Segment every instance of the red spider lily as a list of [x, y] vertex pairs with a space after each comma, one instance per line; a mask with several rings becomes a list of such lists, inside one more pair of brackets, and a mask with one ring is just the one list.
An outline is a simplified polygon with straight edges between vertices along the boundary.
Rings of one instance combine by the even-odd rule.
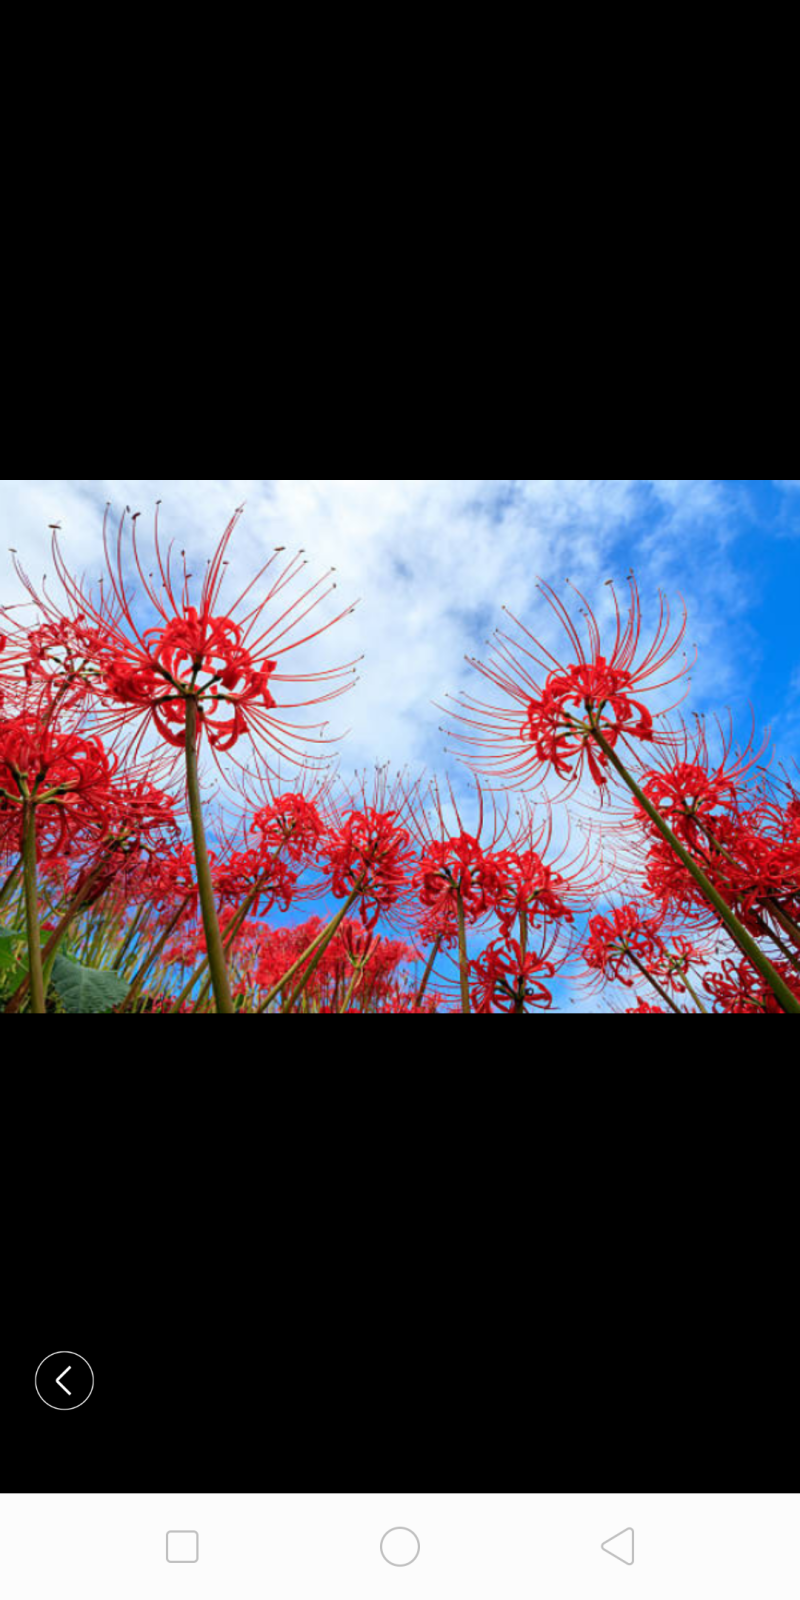
[[169, 852], [152, 856], [149, 863], [149, 893], [153, 904], [162, 911], [167, 921], [177, 905], [184, 901], [196, 911], [198, 892], [194, 869], [194, 859], [191, 845], [185, 844]]
[[418, 1003], [415, 997], [406, 993], [394, 992], [387, 997], [381, 1007], [381, 1011], [385, 1014], [423, 1014], [428, 1015], [437, 1013], [442, 1008], [442, 996], [436, 993], [428, 993], [422, 1002]]
[[113, 807], [112, 783], [118, 759], [107, 751], [99, 739], [81, 737], [76, 731], [61, 728], [56, 720], [46, 720], [34, 710], [0, 721], [0, 810], [18, 812], [35, 807], [49, 841], [47, 854], [55, 854], [91, 824], [106, 826]]
[[326, 953], [324, 961], [315, 974], [314, 994], [329, 991], [332, 979], [334, 987], [330, 996], [332, 1009], [346, 1010], [351, 1013], [380, 1008], [396, 982], [399, 968], [416, 957], [416, 951], [404, 942], [385, 939], [360, 921], [344, 921]]
[[412, 882], [422, 906], [438, 926], [440, 943], [446, 945], [453, 930], [457, 930], [462, 1013], [470, 1010], [467, 928], [476, 926], [494, 908], [500, 890], [504, 869], [503, 847], [513, 847], [517, 840], [511, 835], [508, 802], [501, 807], [493, 797], [488, 807], [479, 783], [474, 784], [478, 814], [470, 831], [465, 825], [449, 779], [445, 799], [435, 779], [430, 784], [424, 802], [412, 806], [409, 821], [420, 843], [420, 860]]
[[473, 837], [463, 833], [446, 841], [432, 841], [421, 854], [414, 879], [422, 906], [437, 915], [445, 924], [452, 923], [460, 896], [467, 924], [475, 924], [493, 904], [499, 889], [499, 872], [497, 859], [486, 855]]
[[324, 924], [322, 918], [314, 916], [302, 924], [292, 927], [273, 929], [265, 927], [258, 955], [258, 963], [254, 975], [254, 983], [257, 989], [267, 992], [271, 990], [282, 976], [323, 931]]
[[608, 885], [608, 867], [597, 855], [595, 841], [587, 838], [578, 850], [571, 848], [569, 823], [565, 839], [557, 855], [550, 855], [554, 829], [552, 808], [547, 804], [544, 824], [535, 825], [533, 808], [525, 796], [520, 808], [520, 826], [513, 846], [500, 851], [499, 859], [502, 863], [495, 907], [504, 936], [510, 937], [514, 924], [518, 922], [522, 946], [526, 950], [529, 928], [549, 922], [570, 926], [578, 913], [589, 913], [601, 885]]
[[[273, 857], [265, 859], [261, 852], [253, 851], [241, 852], [231, 851], [225, 862], [218, 865], [214, 873], [214, 887], [220, 903], [239, 905], [248, 895], [250, 908], [256, 913], [270, 910], [277, 905], [284, 911], [288, 911], [296, 896], [298, 877], [285, 862]], [[251, 891], [257, 891], [253, 899]]]
[[[677, 762], [669, 770], [653, 775], [645, 774], [641, 785], [644, 792], [665, 818], [676, 835], [690, 845], [695, 845], [708, 817], [720, 807], [734, 804], [738, 795], [735, 784], [720, 774], [711, 774], [695, 763]], [[654, 831], [652, 823], [648, 823], [650, 831]]]
[[[787, 917], [795, 923], [800, 915], [800, 843], [792, 837], [774, 838], [766, 831], [767, 822], [763, 810], [744, 810], [744, 797], [740, 795], [740, 808], [733, 815], [709, 814], [696, 821], [693, 854], [710, 881], [744, 926], [758, 935], [765, 931], [765, 923], [775, 919], [785, 927]], [[718, 924], [713, 912], [708, 911], [689, 873], [659, 839], [649, 848], [645, 881], [648, 891], [667, 907], [710, 928]], [[790, 931], [789, 936], [796, 944], [797, 936]]]
[[[190, 575], [183, 558], [180, 574], [173, 571], [172, 546], [163, 554], [159, 541], [157, 511], [154, 544], [157, 575], [146, 573], [136, 531], [137, 512], [132, 519], [131, 554], [139, 586], [133, 590], [125, 571], [124, 514], [114, 540], [110, 539], [107, 510], [103, 533], [109, 591], [102, 582], [96, 598], [70, 575], [55, 532], [52, 551], [68, 610], [61, 614], [48, 596], [40, 596], [17, 561], [16, 572], [46, 618], [35, 658], [42, 670], [63, 671], [63, 650], [87, 646], [93, 670], [87, 681], [102, 701], [104, 725], [113, 726], [144, 717], [170, 746], [184, 747], [187, 701], [196, 703], [198, 743], [204, 732], [215, 755], [230, 751], [242, 736], [300, 763], [309, 755], [292, 741], [319, 743], [320, 729], [303, 729], [284, 719], [282, 712], [330, 700], [351, 685], [354, 665], [298, 675], [280, 671], [281, 659], [290, 651], [313, 640], [354, 607], [300, 637], [292, 637], [310, 611], [336, 587], [323, 588], [325, 577], [301, 592], [291, 604], [284, 604], [283, 592], [307, 565], [297, 554], [275, 575], [260, 603], [250, 604], [250, 594], [276, 561], [276, 551], [234, 602], [221, 601], [227, 566], [226, 552], [243, 508], [233, 515], [206, 569], [198, 604], [191, 603]], [[284, 696], [287, 684], [317, 685], [346, 677], [351, 680], [290, 705]], [[155, 624], [142, 628], [137, 618], [143, 600], [151, 609]]]
[[628, 961], [653, 970], [665, 957], [665, 948], [661, 935], [661, 921], [656, 917], [647, 915], [641, 906], [630, 904], [614, 909], [609, 916], [598, 915], [590, 920], [587, 933], [580, 945], [580, 952], [587, 966], [607, 980], [618, 981], [627, 987], [634, 987], [634, 978], [627, 973]]
[[[128, 780], [114, 781], [109, 788], [103, 816], [86, 826], [86, 838], [78, 841], [84, 863], [69, 887], [69, 898], [80, 896], [85, 907], [91, 906], [113, 886], [122, 891], [129, 905], [150, 894], [152, 885], [151, 863], [153, 856], [171, 850], [180, 836], [175, 816], [175, 800], [144, 778], [132, 775]], [[75, 851], [74, 841], [67, 840], [62, 859], [65, 875]], [[88, 883], [89, 890], [84, 896], [83, 891]]]
[[407, 816], [408, 825], [424, 854], [431, 843], [446, 843], [464, 836], [473, 840], [484, 856], [499, 854], [506, 848], [515, 849], [527, 834], [513, 825], [509, 802], [505, 799], [499, 801], [493, 793], [486, 796], [479, 782], [472, 778], [470, 785], [470, 801], [474, 804], [472, 818], [466, 814], [464, 802], [459, 806], [451, 781], [447, 778], [443, 794], [437, 779], [433, 778], [423, 793], [418, 783], [404, 789], [408, 809]]
[[[103, 534], [110, 594], [101, 587], [96, 599], [69, 574], [54, 531], [53, 550], [56, 571], [67, 598], [67, 622], [84, 622], [99, 634], [91, 686], [98, 700], [97, 725], [101, 732], [126, 725], [133, 717], [140, 725], [130, 747], [135, 750], [151, 725], [168, 745], [185, 750], [188, 801], [205, 938], [217, 1012], [231, 1015], [234, 1009], [214, 895], [198, 775], [197, 752], [205, 734], [215, 757], [230, 754], [242, 735], [301, 764], [310, 758], [316, 764], [324, 757], [297, 750], [290, 735], [307, 740], [321, 729], [298, 729], [277, 715], [276, 685], [294, 681], [309, 684], [348, 676], [354, 666], [293, 677], [277, 671], [279, 657], [320, 635], [331, 622], [297, 638], [294, 631], [323, 597], [318, 580], [286, 607], [282, 599], [267, 624], [265, 611], [305, 564], [298, 553], [276, 577], [261, 602], [251, 606], [248, 596], [275, 560], [274, 554], [234, 602], [223, 607], [221, 596], [227, 565], [225, 553], [242, 509], [233, 516], [206, 568], [198, 604], [193, 603], [184, 552], [180, 574], [172, 572], [171, 547], [162, 555], [156, 512], [155, 558], [161, 583], [143, 570], [134, 514], [130, 553], [138, 575], [138, 592], [128, 589], [123, 557], [124, 515], [120, 522], [114, 552], [109, 544], [107, 512]], [[40, 598], [17, 563], [18, 574], [50, 625], [65, 620], [49, 601]], [[136, 603], [150, 606], [156, 623], [142, 630], [134, 613]], [[299, 703], [309, 705], [342, 693], [346, 684], [337, 687]]]
[[452, 945], [458, 939], [458, 929], [451, 903], [439, 900], [432, 910], [422, 909], [416, 919], [416, 936], [423, 949], [428, 949], [435, 944], [442, 948]]
[[[704, 980], [704, 989], [714, 1000], [714, 1011], [729, 1014], [782, 1014], [783, 1009], [779, 1004], [770, 986], [764, 982], [746, 961], [724, 960], [721, 971], [708, 975]], [[787, 964], [777, 964], [782, 977], [792, 992], [800, 999], [800, 974]]]
[[416, 860], [408, 831], [398, 825], [398, 813], [393, 811], [382, 813], [370, 807], [366, 811], [350, 813], [339, 828], [330, 830], [322, 847], [321, 856], [331, 870], [331, 891], [336, 898], [348, 897], [359, 891], [362, 915], [369, 908], [369, 915], [363, 918], [367, 927], [373, 928], [381, 912], [391, 909], [405, 891], [408, 875]]
[[672, 735], [654, 728], [654, 714], [637, 696], [663, 690], [688, 672], [687, 663], [669, 677], [663, 674], [682, 643], [686, 628], [686, 612], [672, 642], [670, 609], [662, 595], [656, 634], [648, 650], [640, 651], [642, 617], [638, 590], [631, 576], [629, 612], [624, 624], [614, 587], [610, 584], [616, 627], [610, 651], [603, 653], [599, 624], [583, 596], [588, 640], [588, 653], [566, 608], [546, 582], [538, 585], [566, 632], [574, 661], [565, 668], [519, 620], [507, 613], [523, 637], [517, 639], [499, 631], [491, 666], [470, 658], [472, 665], [509, 699], [510, 706], [488, 706], [468, 696], [458, 702], [470, 714], [456, 718], [476, 732], [454, 735], [468, 751], [462, 758], [501, 788], [524, 786], [552, 770], [565, 781], [564, 795], [578, 785], [585, 760], [592, 778], [601, 789], [607, 784], [607, 758], [594, 737], [598, 729], [612, 749], [620, 741], [672, 742]]
[[[302, 994], [301, 1009], [334, 1015], [346, 1008], [351, 1013], [413, 1009], [413, 999], [404, 988], [403, 966], [416, 955], [405, 942], [384, 939], [361, 922], [344, 921], [316, 964]], [[250, 941], [243, 993], [249, 985], [269, 991], [298, 956], [313, 946], [323, 927], [321, 919], [315, 917], [292, 929], [282, 928], [274, 929], [265, 924], [248, 925]], [[241, 954], [237, 960], [241, 970], [243, 964]], [[420, 1009], [436, 1009], [430, 1005]]]
[[701, 895], [696, 884], [681, 861], [674, 854], [666, 842], [660, 838], [649, 846], [643, 878], [643, 886], [646, 893], [662, 913], [696, 923], [703, 931], [710, 932], [719, 926], [717, 915]]
[[759, 767], [757, 784], [753, 775], [766, 749], [766, 741], [756, 750], [752, 734], [743, 750], [734, 750], [732, 727], [725, 730], [718, 721], [719, 755], [711, 758], [704, 723], [699, 719], [691, 736], [684, 727], [682, 751], [662, 756], [656, 766], [649, 766], [641, 776], [642, 793], [657, 811], [649, 817], [638, 803], [621, 824], [637, 838], [647, 840], [648, 850], [644, 878], [646, 889], [665, 908], [710, 930], [720, 925], [721, 915], [654, 820], [659, 815], [745, 930], [760, 936], [764, 931], [764, 917], [780, 917], [782, 908], [789, 916], [798, 884], [799, 851], [786, 825], [785, 807], [764, 789], [768, 777]]
[[[346, 859], [347, 846], [342, 854], [342, 844], [353, 825], [358, 836], [353, 863], [355, 867], [360, 848], [368, 844], [371, 822], [381, 827], [384, 837], [381, 849], [390, 841], [393, 829], [396, 833], [397, 854], [390, 853], [385, 862], [387, 891], [389, 874], [393, 873], [394, 890], [381, 895], [380, 914], [387, 926], [408, 934], [415, 926], [416, 909], [411, 892], [411, 877], [417, 862], [411, 834], [418, 783], [408, 785], [405, 773], [393, 774], [388, 764], [377, 764], [374, 769], [356, 772], [350, 782], [340, 780], [318, 796], [319, 811], [325, 822], [326, 834], [319, 840], [316, 851], [317, 866], [328, 864], [328, 879], [320, 888], [330, 888], [336, 894], [330, 879], [335, 857], [339, 863]], [[341, 889], [346, 891], [349, 881], [353, 892], [357, 874], [346, 872], [338, 877]], [[369, 925], [374, 928], [375, 919], [372, 915]], [[365, 819], [354, 824], [353, 818]]]
[[298, 792], [283, 795], [256, 811], [249, 832], [260, 835], [261, 855], [273, 853], [280, 849], [294, 862], [306, 864], [312, 860], [325, 835], [325, 824], [316, 805]]
[[381, 946], [380, 936], [362, 922], [346, 921], [342, 924], [336, 939], [330, 948], [334, 957], [339, 947], [347, 963], [352, 967], [364, 967]]
[[509, 938], [514, 925], [523, 917], [529, 920], [538, 917], [553, 920], [562, 919], [571, 924], [574, 920], [574, 913], [568, 905], [569, 885], [562, 877], [543, 861], [536, 850], [529, 850], [515, 855], [507, 851], [503, 858], [504, 868], [496, 899], [496, 908], [503, 936]]
[[674, 935], [670, 941], [670, 948], [666, 951], [662, 965], [656, 969], [658, 976], [663, 983], [674, 992], [683, 992], [687, 986], [686, 980], [692, 969], [704, 967], [708, 965], [708, 957], [694, 944], [681, 935]]
[[[716, 718], [718, 754], [712, 756], [704, 720], [698, 717], [692, 732], [683, 726], [674, 738], [681, 741], [681, 748], [657, 754], [655, 762], [649, 762], [640, 779], [641, 788], [678, 838], [692, 849], [707, 836], [707, 827], [718, 814], [736, 815], [746, 794], [746, 780], [763, 757], [769, 741], [766, 736], [759, 749], [754, 747], [752, 730], [747, 744], [742, 751], [734, 749], [732, 724], [726, 730]], [[653, 838], [660, 837], [651, 820], [644, 818], [644, 825]]]
[[556, 967], [541, 954], [532, 952], [524, 953], [516, 940], [496, 940], [489, 944], [479, 958], [469, 963], [472, 1005], [476, 1013], [522, 1013], [531, 1010], [550, 1010], [553, 996], [542, 979], [553, 979]]
[[626, 1008], [625, 1014], [666, 1014], [662, 1008], [651, 1004], [644, 1000], [640, 1000], [636, 1006]]
[[479, 782], [474, 784], [476, 814], [471, 826], [467, 826], [449, 780], [445, 797], [434, 778], [422, 800], [415, 791], [409, 810], [409, 826], [419, 843], [419, 858], [412, 882], [426, 915], [426, 932], [449, 937], [454, 929], [459, 898], [467, 925], [474, 925], [494, 906], [505, 871], [504, 849], [513, 849], [517, 838], [512, 834], [508, 806], [500, 808], [492, 796], [488, 806]]

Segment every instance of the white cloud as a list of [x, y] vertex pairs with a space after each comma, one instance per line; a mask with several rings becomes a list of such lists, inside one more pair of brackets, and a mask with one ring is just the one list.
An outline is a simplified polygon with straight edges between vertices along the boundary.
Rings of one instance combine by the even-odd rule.
[[[459, 689], [479, 690], [475, 672], [465, 666], [464, 655], [486, 656], [486, 639], [501, 621], [503, 604], [546, 638], [556, 639], [558, 630], [535, 588], [540, 575], [559, 588], [570, 577], [602, 613], [609, 612], [608, 576], [622, 581], [632, 560], [644, 597], [659, 581], [671, 593], [688, 588], [694, 638], [704, 632], [705, 690], [709, 695], [732, 679], [738, 657], [725, 633], [725, 620], [742, 600], [724, 556], [727, 497], [712, 480], [5, 480], [0, 486], [0, 514], [7, 544], [16, 545], [34, 580], [50, 569], [48, 522], [61, 521], [63, 550], [72, 569], [94, 580], [102, 567], [100, 533], [104, 503], [141, 512], [139, 531], [147, 540], [155, 501], [161, 499], [162, 532], [187, 548], [198, 573], [237, 504], [246, 500], [246, 511], [234, 537], [227, 594], [235, 597], [275, 545], [304, 546], [311, 580], [335, 565], [338, 589], [324, 607], [327, 615], [360, 598], [359, 608], [290, 662], [302, 670], [365, 656], [354, 691], [325, 709], [333, 730], [352, 730], [341, 750], [344, 771], [388, 759], [395, 765], [443, 767], [441, 715], [432, 703]], [[16, 597], [14, 575], [0, 566], [0, 595], [6, 603]], [[703, 539], [718, 558], [712, 582], [698, 555]]]

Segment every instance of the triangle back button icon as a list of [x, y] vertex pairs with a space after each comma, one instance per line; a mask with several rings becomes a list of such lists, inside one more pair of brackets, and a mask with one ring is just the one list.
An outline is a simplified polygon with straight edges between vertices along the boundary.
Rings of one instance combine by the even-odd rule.
[[626, 1528], [602, 1544], [602, 1549], [629, 1566], [634, 1564], [634, 1528]]

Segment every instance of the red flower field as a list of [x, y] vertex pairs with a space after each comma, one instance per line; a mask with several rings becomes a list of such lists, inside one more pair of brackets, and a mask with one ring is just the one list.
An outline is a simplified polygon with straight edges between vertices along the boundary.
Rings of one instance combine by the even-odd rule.
[[457, 698], [448, 731], [457, 769], [444, 778], [381, 767], [347, 781], [317, 708], [355, 686], [355, 662], [311, 668], [308, 655], [353, 606], [316, 625], [313, 612], [335, 587], [329, 575], [309, 583], [305, 561], [276, 550], [234, 599], [226, 598], [227, 556], [242, 512], [236, 512], [201, 577], [155, 533], [147, 550], [133, 519], [104, 527], [105, 571], [93, 588], [70, 572], [54, 531], [57, 595], [36, 588], [17, 561], [27, 604], [0, 608], [0, 1004], [7, 1013], [549, 1013], [601, 997], [607, 1010], [635, 1014], [797, 1013], [800, 1009], [800, 790], [751, 737], [738, 745], [732, 727], [683, 716], [692, 664], [684, 652], [687, 614], [659, 595], [656, 627], [646, 635], [640, 593], [632, 575], [624, 604], [611, 586], [609, 636], [577, 590], [567, 606], [548, 583], [540, 586], [563, 644], [556, 654], [514, 617], [496, 632], [487, 662], [468, 658], [487, 690]]

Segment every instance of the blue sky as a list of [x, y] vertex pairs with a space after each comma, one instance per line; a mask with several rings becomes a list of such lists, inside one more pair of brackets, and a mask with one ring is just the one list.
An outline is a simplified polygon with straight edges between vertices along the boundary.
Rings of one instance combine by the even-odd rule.
[[[432, 702], [478, 683], [463, 657], [481, 654], [505, 603], [537, 633], [550, 625], [534, 585], [539, 575], [558, 588], [567, 577], [579, 584], [594, 606], [604, 606], [604, 582], [635, 569], [646, 608], [660, 584], [672, 602], [683, 593], [700, 654], [689, 706], [700, 711], [731, 707], [740, 726], [752, 700], [758, 726], [771, 723], [785, 753], [787, 732], [800, 714], [800, 635], [795, 620], [800, 564], [800, 480], [159, 480], [4, 480], [0, 486], [0, 539], [16, 547], [34, 577], [50, 568], [47, 523], [61, 521], [65, 553], [76, 570], [99, 571], [102, 510], [107, 499], [119, 513], [127, 505], [142, 513], [138, 528], [146, 539], [156, 498], [162, 499], [162, 528], [196, 558], [209, 552], [237, 503], [247, 502], [232, 554], [232, 587], [246, 580], [272, 545], [304, 546], [312, 575], [337, 566], [337, 605], [360, 598], [358, 611], [325, 637], [320, 658], [332, 662], [364, 655], [359, 685], [331, 711], [335, 731], [353, 730], [342, 748], [343, 768], [384, 760], [443, 766], [440, 716]], [[9, 557], [0, 554], [0, 592], [6, 603], [19, 597]]]
[[[746, 738], [752, 704], [758, 733], [771, 724], [781, 758], [789, 764], [800, 748], [800, 631], [796, 622], [800, 577], [800, 480], [155, 480], [3, 480], [0, 484], [0, 548], [14, 545], [34, 579], [51, 568], [47, 524], [61, 522], [64, 554], [74, 571], [100, 574], [102, 513], [106, 500], [118, 514], [128, 505], [140, 512], [139, 531], [146, 540], [156, 499], [161, 499], [162, 531], [197, 560], [209, 554], [238, 503], [247, 502], [231, 553], [231, 595], [241, 588], [275, 545], [304, 546], [310, 577], [336, 566], [336, 609], [360, 599], [356, 610], [303, 657], [306, 668], [364, 657], [357, 686], [330, 708], [332, 731], [351, 730], [340, 748], [344, 775], [381, 761], [444, 775], [448, 767], [437, 707], [447, 693], [480, 692], [484, 686], [464, 657], [486, 657], [486, 643], [506, 604], [535, 633], [564, 650], [535, 586], [539, 576], [559, 589], [569, 577], [601, 613], [608, 613], [607, 579], [614, 578], [622, 592], [629, 568], [637, 574], [646, 614], [651, 615], [659, 585], [672, 603], [684, 597], [689, 613], [688, 637], [700, 651], [687, 710], [722, 713], [730, 706], [736, 729]], [[0, 553], [0, 604], [21, 599], [8, 554]]]

